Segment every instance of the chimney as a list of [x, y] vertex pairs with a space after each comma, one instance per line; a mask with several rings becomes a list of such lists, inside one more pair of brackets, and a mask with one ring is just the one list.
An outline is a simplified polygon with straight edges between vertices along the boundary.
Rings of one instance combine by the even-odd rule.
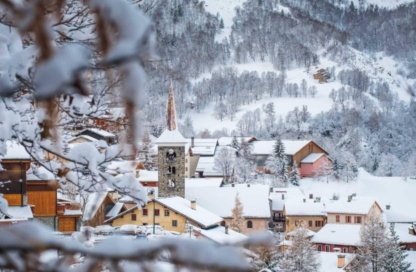
[[285, 198], [285, 196], [283, 192], [282, 194], [282, 200], [286, 199]]
[[313, 199], [313, 194], [309, 194], [309, 199]]
[[352, 198], [352, 195], [348, 196], [348, 202], [351, 202]]
[[303, 202], [306, 203], [306, 199], [304, 197]]
[[247, 187], [250, 187], [250, 184], [248, 182]]
[[230, 185], [233, 187], [235, 187], [235, 184], [233, 183]]
[[320, 203], [321, 199], [321, 197], [316, 197], [315, 200], [316, 203]]
[[191, 202], [191, 209], [196, 210], [196, 199], [193, 199], [189, 202]]
[[192, 135], [191, 140], [191, 146], [193, 149], [194, 145], [194, 138]]
[[390, 210], [391, 205], [390, 207], [390, 205], [386, 205], [386, 210]]
[[337, 268], [341, 268], [345, 266], [346, 262], [345, 259], [345, 255], [343, 254], [338, 254], [337, 257]]
[[228, 231], [228, 225], [225, 225], [225, 234], [229, 234]]

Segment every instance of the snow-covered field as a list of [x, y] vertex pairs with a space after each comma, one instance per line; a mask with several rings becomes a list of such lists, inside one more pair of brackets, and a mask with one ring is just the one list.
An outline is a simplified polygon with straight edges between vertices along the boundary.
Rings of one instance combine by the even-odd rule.
[[416, 191], [416, 179], [409, 178], [406, 180], [401, 177], [377, 177], [370, 174], [361, 168], [357, 180], [348, 183], [341, 181], [330, 181], [327, 183], [323, 177], [320, 181], [309, 178], [301, 179], [300, 187], [305, 195], [313, 194], [314, 197], [320, 197], [323, 199], [329, 199], [335, 194], [342, 198], [347, 199], [348, 195], [355, 193], [359, 196], [364, 197], [374, 197], [383, 210], [387, 205], [391, 205], [391, 211], [403, 214], [412, 218], [412, 221], [416, 221], [416, 213], [414, 209], [416, 205], [416, 198], [413, 196]]

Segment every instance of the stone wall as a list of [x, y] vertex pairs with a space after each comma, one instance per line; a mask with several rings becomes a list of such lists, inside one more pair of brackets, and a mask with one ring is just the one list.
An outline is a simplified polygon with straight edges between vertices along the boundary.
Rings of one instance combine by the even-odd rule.
[[[186, 165], [185, 162], [185, 146], [159, 146], [158, 149], [158, 193], [159, 197], [167, 197], [176, 196], [185, 197], [185, 184], [184, 186], [185, 170]], [[173, 150], [175, 156], [169, 160], [168, 155], [170, 150]], [[173, 174], [173, 168], [175, 169]]]

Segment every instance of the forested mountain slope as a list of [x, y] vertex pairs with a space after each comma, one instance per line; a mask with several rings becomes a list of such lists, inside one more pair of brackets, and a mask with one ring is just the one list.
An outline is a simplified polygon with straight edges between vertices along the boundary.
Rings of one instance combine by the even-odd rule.
[[294, 0], [239, 0], [227, 1], [227, 5], [218, 0], [199, 1], [195, 0], [149, 1], [154, 5], [146, 12], [154, 17], [157, 33], [158, 57], [146, 63], [148, 74], [148, 105], [144, 108], [150, 131], [157, 136], [163, 127], [164, 113], [169, 80], [174, 79], [177, 108], [185, 136], [249, 135], [269, 139], [280, 133], [286, 138], [314, 139], [330, 151], [332, 155], [339, 163], [365, 167], [368, 171], [383, 175], [411, 174], [416, 157], [416, 145], [413, 140], [416, 135], [416, 105], [414, 101], [416, 82], [416, 1], [395, 0], [381, 1], [377, 6], [373, 0], [363, 1], [332, 0], [324, 1]]

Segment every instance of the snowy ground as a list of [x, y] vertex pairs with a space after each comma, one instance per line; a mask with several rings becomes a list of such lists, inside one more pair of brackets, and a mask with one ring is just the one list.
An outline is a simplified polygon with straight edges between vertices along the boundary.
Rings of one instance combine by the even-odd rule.
[[360, 169], [359, 175], [356, 181], [353, 181], [348, 183], [341, 181], [329, 181], [329, 184], [323, 178], [320, 182], [311, 178], [306, 178], [301, 180], [300, 187], [305, 196], [309, 196], [309, 194], [313, 194], [314, 197], [320, 197], [323, 199], [331, 198], [335, 194], [342, 198], [347, 199], [348, 195], [355, 193], [359, 196], [366, 197], [374, 197], [383, 210], [387, 204], [391, 205], [391, 210], [399, 212], [411, 217], [416, 222], [416, 213], [414, 209], [416, 205], [416, 199], [414, 196], [414, 192], [416, 192], [416, 179], [409, 179], [405, 180], [401, 177], [379, 177], [373, 176], [362, 169]]
[[220, 42], [225, 38], [228, 38], [231, 33], [231, 28], [233, 24], [233, 19], [236, 15], [235, 8], [242, 5], [246, 0], [226, 0], [228, 1], [220, 0], [205, 0], [205, 9], [212, 14], [215, 15], [219, 14], [221, 19], [223, 19], [224, 23], [224, 28], [221, 33], [216, 36], [216, 40]]

